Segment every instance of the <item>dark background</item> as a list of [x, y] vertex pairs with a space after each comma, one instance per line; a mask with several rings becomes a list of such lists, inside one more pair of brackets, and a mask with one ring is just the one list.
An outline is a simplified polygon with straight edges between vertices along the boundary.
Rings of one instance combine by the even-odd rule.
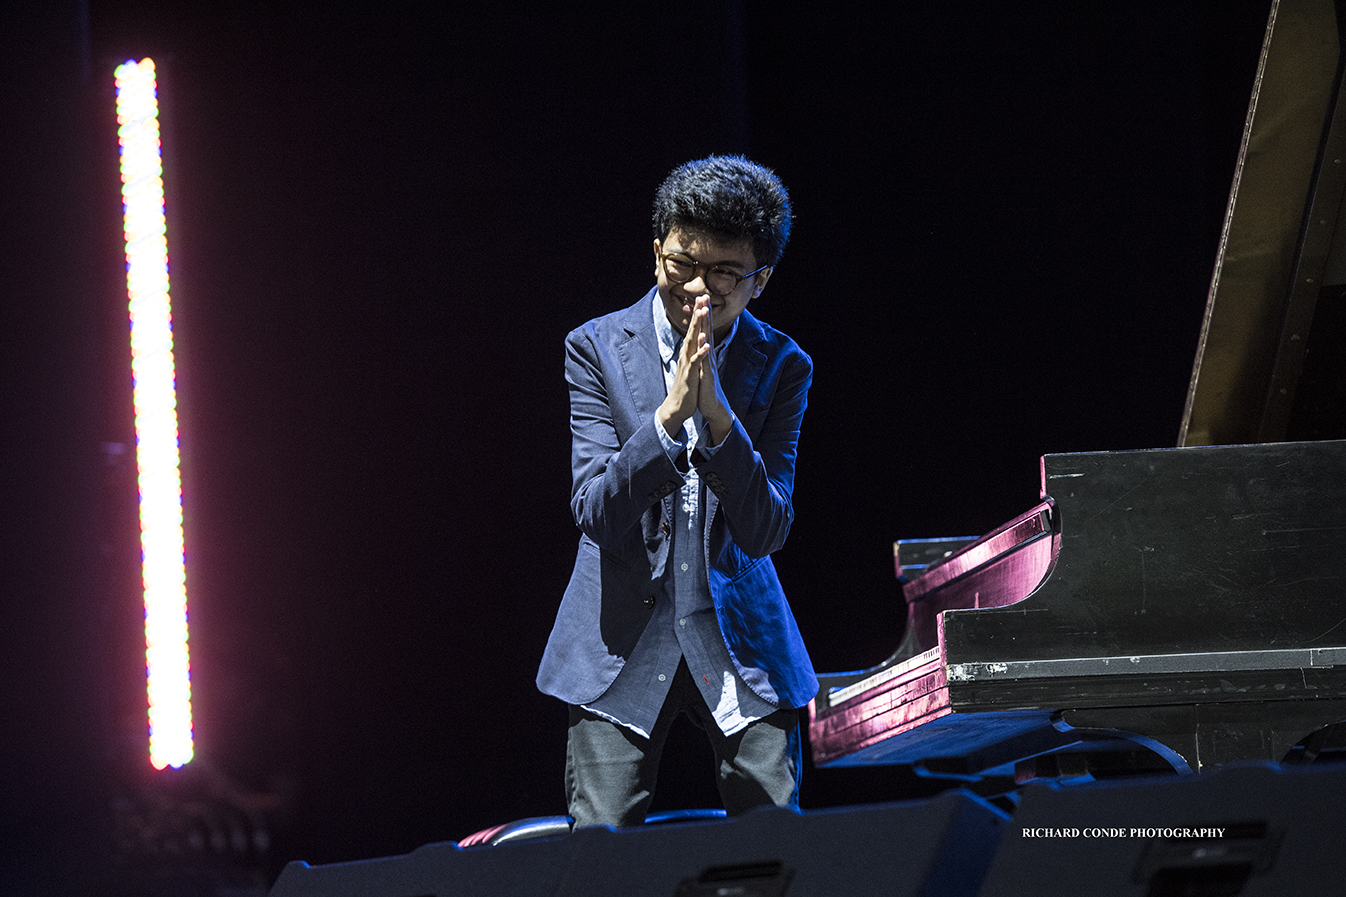
[[[795, 528], [776, 561], [819, 671], [877, 664], [898, 644], [903, 613], [890, 562], [894, 538], [981, 534], [1035, 502], [1040, 454], [1174, 445], [1268, 6], [1267, 2], [846, 3], [521, 4], [436, 11], [390, 3], [209, 5], [93, 0], [0, 9], [0, 124], [3, 450], [0, 789], [5, 862], [22, 866], [63, 838], [91, 838], [118, 794], [150, 787], [249, 795], [272, 814], [272, 869], [289, 859], [329, 862], [398, 853], [520, 817], [560, 813], [565, 710], [531, 683], [573, 557], [562, 337], [587, 318], [631, 304], [652, 284], [649, 207], [655, 185], [675, 164], [713, 152], [744, 152], [778, 171], [795, 201], [796, 233], [755, 313], [795, 337], [816, 362], [797, 475]], [[180, 773], [151, 774], [146, 757], [134, 456], [112, 69], [147, 55], [158, 64], [176, 343], [197, 759]], [[919, 796], [936, 786], [882, 770], [809, 772], [804, 807]], [[672, 746], [656, 808], [715, 804], [705, 749], [685, 731]]]

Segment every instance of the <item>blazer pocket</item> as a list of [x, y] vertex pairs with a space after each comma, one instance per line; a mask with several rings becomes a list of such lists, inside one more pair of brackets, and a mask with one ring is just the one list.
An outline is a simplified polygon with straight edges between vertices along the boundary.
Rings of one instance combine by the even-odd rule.
[[610, 549], [604, 549], [586, 535], [581, 535], [580, 552], [592, 554], [600, 563], [605, 565], [610, 564], [620, 569], [630, 571], [639, 571], [644, 565], [644, 557], [639, 561], [634, 561]]
[[[732, 583], [737, 583], [745, 577], [753, 572], [759, 565], [768, 560], [769, 556], [766, 555], [752, 560], [745, 566], [740, 567], [731, 580]], [[747, 557], [740, 553], [740, 557]]]

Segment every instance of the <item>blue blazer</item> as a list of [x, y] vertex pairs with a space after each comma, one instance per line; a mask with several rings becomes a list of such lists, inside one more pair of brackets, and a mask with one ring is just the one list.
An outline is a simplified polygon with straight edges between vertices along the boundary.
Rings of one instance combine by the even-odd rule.
[[[597, 700], [620, 672], [649, 619], [662, 588], [668, 554], [673, 498], [684, 479], [662, 447], [653, 415], [667, 394], [651, 309], [653, 290], [630, 308], [592, 320], [567, 335], [565, 371], [570, 393], [572, 444], [572, 512], [581, 534], [576, 561], [537, 675], [538, 688], [572, 705]], [[711, 590], [721, 631], [738, 673], [755, 693], [783, 707], [801, 707], [816, 695], [818, 681], [769, 555], [784, 543], [793, 519], [792, 494], [798, 436], [812, 375], [812, 362], [794, 341], [743, 311], [720, 370], [721, 384], [737, 421], [713, 456], [696, 463], [708, 491], [704, 547]]]

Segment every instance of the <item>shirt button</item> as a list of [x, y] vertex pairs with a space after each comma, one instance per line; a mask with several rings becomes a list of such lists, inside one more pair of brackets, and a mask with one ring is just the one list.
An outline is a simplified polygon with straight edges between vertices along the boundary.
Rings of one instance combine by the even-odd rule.
[[686, 625], [687, 621], [685, 618], [679, 620], [679, 625], [684, 626]]
[[666, 678], [665, 674], [659, 674], [658, 676], [658, 680], [662, 682], [666, 680]]
[[686, 571], [688, 570], [688, 565], [684, 562], [681, 566], [681, 570], [685, 572]]

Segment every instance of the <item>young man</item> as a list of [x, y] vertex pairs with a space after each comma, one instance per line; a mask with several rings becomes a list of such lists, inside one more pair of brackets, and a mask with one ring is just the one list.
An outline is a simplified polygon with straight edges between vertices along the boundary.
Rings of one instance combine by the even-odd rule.
[[817, 679], [769, 555], [783, 544], [793, 519], [792, 494], [797, 442], [812, 372], [811, 359], [788, 337], [754, 318], [744, 309], [766, 286], [790, 233], [788, 194], [773, 172], [741, 157], [714, 156], [675, 168], [660, 187], [655, 200], [653, 257], [656, 286], [632, 307], [590, 321], [569, 334], [565, 344], [572, 438], [572, 512], [582, 533], [576, 563], [537, 675], [538, 687], [570, 705], [565, 788], [575, 826], [642, 824], [653, 793], [662, 746], [674, 717], [684, 712], [706, 731], [717, 758], [720, 793], [731, 815], [762, 804], [797, 806], [801, 756], [797, 712], [817, 693]]

